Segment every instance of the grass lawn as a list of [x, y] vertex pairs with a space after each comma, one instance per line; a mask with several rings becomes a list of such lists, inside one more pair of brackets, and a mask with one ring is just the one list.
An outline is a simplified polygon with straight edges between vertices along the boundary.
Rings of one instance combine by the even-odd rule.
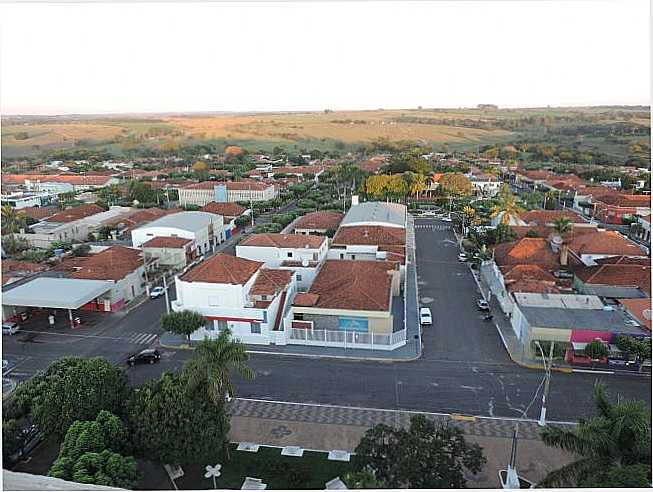
[[[338, 476], [342, 477], [351, 469], [351, 464], [347, 462], [331, 461], [327, 459], [328, 453], [309, 452], [305, 451], [302, 458], [281, 455], [281, 448], [260, 447], [257, 453], [245, 452], [236, 450], [236, 445], [231, 445], [231, 460], [227, 462], [222, 462], [221, 476], [216, 480], [217, 488], [239, 489], [247, 476], [260, 479], [268, 485], [267, 489], [323, 489], [326, 482]], [[184, 476], [176, 481], [179, 490], [200, 489], [213, 489], [212, 479], [204, 478], [206, 464], [184, 467]]]

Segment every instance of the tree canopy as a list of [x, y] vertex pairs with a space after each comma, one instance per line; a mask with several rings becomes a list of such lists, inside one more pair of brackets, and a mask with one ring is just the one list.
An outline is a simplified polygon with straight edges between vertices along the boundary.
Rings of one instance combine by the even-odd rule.
[[166, 330], [173, 333], [186, 336], [190, 343], [190, 335], [206, 324], [206, 320], [202, 314], [188, 310], [184, 310], [177, 312], [172, 312], [168, 314], [164, 314], [161, 319], [162, 327]]
[[370, 471], [382, 488], [464, 488], [466, 483], [465, 470], [473, 474], [480, 472], [486, 462], [480, 445], [467, 443], [461, 430], [456, 427], [436, 424], [422, 415], [412, 416], [408, 429], [395, 429], [384, 424], [380, 424], [367, 431], [356, 448], [353, 463], [355, 471]]
[[178, 464], [213, 463], [222, 456], [228, 443], [229, 422], [223, 404], [217, 406], [206, 397], [207, 389], [199, 387], [192, 391], [185, 378], [165, 372], [158, 380], [149, 381], [141, 387], [135, 390], [128, 403], [128, 424], [134, 445], [139, 452], [158, 460], [163, 463]]
[[18, 386], [14, 395], [14, 411], [19, 415], [31, 414], [34, 420], [44, 433], [63, 437], [73, 421], [94, 419], [102, 409], [121, 416], [128, 393], [127, 380], [125, 372], [102, 358], [88, 358], [66, 357], [53, 362], [44, 372], [38, 372], [31, 378]]
[[440, 178], [439, 185], [439, 190], [446, 195], [456, 197], [461, 197], [470, 195], [472, 192], [472, 186], [470, 180], [461, 173], [446, 173]]

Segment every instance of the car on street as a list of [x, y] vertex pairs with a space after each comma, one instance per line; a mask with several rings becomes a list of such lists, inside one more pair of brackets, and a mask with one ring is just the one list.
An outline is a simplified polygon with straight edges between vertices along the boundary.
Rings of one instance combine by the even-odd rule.
[[19, 331], [20, 327], [17, 323], [13, 322], [7, 322], [2, 324], [2, 332], [3, 334], [12, 335]]
[[425, 210], [421, 215], [421, 216], [426, 217], [434, 217], [438, 215], [435, 211], [429, 210]]
[[163, 287], [160, 286], [154, 287], [150, 293], [150, 299], [155, 299], [163, 295], [164, 295], [165, 291]]
[[132, 367], [137, 364], [153, 364], [160, 361], [161, 355], [159, 351], [155, 349], [145, 349], [138, 353], [129, 357], [127, 360], [127, 364]]
[[423, 306], [420, 310], [420, 323], [423, 325], [432, 325], [432, 316], [430, 308], [424, 307]]
[[464, 262], [468, 261], [469, 258], [468, 257], [465, 253], [460, 253], [458, 256], [458, 261], [460, 262]]
[[443, 217], [440, 219], [445, 222], [452, 222], [452, 221], [451, 217], [447, 216]]
[[485, 299], [478, 299], [476, 304], [477, 304], [478, 309], [482, 310], [483, 311], [489, 311], [490, 308], [489, 305]]

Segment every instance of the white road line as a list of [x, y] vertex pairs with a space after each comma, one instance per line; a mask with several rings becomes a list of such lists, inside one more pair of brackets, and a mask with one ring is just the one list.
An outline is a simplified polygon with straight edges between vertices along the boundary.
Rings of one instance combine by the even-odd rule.
[[148, 334], [146, 333], [137, 333], [130, 338], [131, 343], [139, 344], [143, 342], [148, 336]]
[[[234, 400], [265, 403], [311, 407], [335, 408], [349, 410], [355, 410], [400, 413], [419, 414], [450, 417], [453, 414], [447, 413], [412, 410], [369, 408], [364, 407], [324, 404], [310, 403], [292, 402], [260, 399], [248, 398], [234, 398]], [[501, 417], [473, 416], [479, 419], [498, 420], [502, 420], [533, 423], [537, 423], [538, 419], [533, 419], [513, 417]], [[577, 422], [561, 421], [556, 421], [548, 420], [548, 424], [573, 425], [577, 425]]]
[[48, 335], [52, 335], [72, 337], [85, 338], [93, 338], [115, 340], [122, 340], [118, 337], [114, 337], [95, 335], [86, 335], [67, 333], [45, 332], [39, 331], [21, 330], [17, 333], [26, 333]]
[[576, 369], [572, 368], [572, 372], [579, 373], [600, 374], [614, 374], [614, 371], [595, 370], [581, 369]]
[[157, 336], [156, 334], [151, 334], [145, 339], [144, 343], [147, 344], [149, 344], [155, 340]]

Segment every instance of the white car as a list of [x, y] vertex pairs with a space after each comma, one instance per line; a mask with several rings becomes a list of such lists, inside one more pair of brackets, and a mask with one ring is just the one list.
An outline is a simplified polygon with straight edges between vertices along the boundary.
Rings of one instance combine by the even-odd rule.
[[2, 324], [2, 333], [5, 334], [9, 335], [13, 335], [19, 331], [20, 327], [17, 323], [13, 322], [7, 322]]
[[452, 219], [450, 217], [446, 216], [444, 217], [442, 217], [441, 220], [445, 222], [452, 222]]
[[435, 211], [427, 210], [420, 215], [424, 217], [428, 216], [433, 217], [434, 217], [438, 215]]
[[164, 295], [165, 291], [163, 287], [159, 286], [158, 286], [154, 288], [153, 288], [150, 293], [150, 297], [151, 299], [155, 299], [163, 295]]
[[486, 300], [482, 299], [478, 299], [477, 302], [477, 306], [480, 310], [485, 311], [489, 311], [490, 309], [489, 305]]
[[464, 253], [460, 253], [458, 256], [458, 261], [461, 262], [465, 262], [469, 259], [468, 256]]
[[432, 317], [430, 309], [426, 307], [424, 307], [420, 309], [420, 323], [423, 325], [432, 325]]

